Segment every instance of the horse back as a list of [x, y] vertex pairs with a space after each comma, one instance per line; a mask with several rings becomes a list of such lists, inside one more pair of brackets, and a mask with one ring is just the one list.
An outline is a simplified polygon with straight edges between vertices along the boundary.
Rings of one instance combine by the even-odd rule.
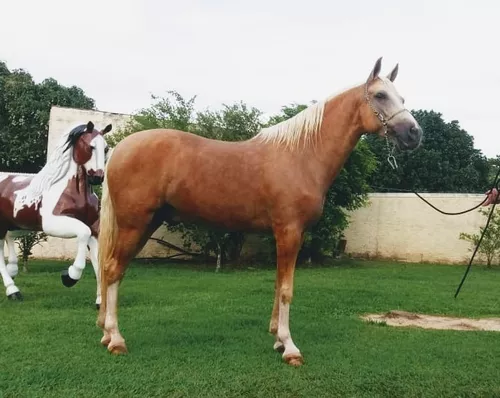
[[[169, 218], [179, 221], [203, 221], [232, 229], [268, 229], [276, 219], [285, 218], [284, 213], [303, 212], [303, 203], [299, 205], [297, 198], [308, 195], [297, 180], [297, 174], [292, 166], [294, 159], [282, 153], [278, 155], [275, 149], [250, 141], [230, 142], [209, 139], [185, 132], [158, 129], [139, 132], [131, 135], [118, 144], [109, 162], [107, 173], [108, 183], [115, 196], [114, 201], [120, 207], [129, 211], [135, 207], [167, 208]], [[311, 198], [320, 203], [322, 198]]]

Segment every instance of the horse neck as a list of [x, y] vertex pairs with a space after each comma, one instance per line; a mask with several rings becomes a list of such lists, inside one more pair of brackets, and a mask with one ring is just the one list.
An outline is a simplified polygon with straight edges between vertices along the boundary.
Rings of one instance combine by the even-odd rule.
[[313, 141], [302, 151], [304, 155], [303, 158], [312, 171], [320, 190], [325, 194], [340, 171], [348, 157], [355, 147], [363, 132], [363, 128], [359, 111], [362, 99], [362, 87], [355, 87], [327, 101], [324, 106], [323, 119], [320, 130]]
[[77, 177], [80, 172], [81, 166], [76, 163], [72, 157], [71, 159], [66, 172], [64, 176], [63, 177], [64, 180], [68, 180], [72, 178]]
[[77, 192], [82, 193], [86, 196], [87, 193], [90, 187], [90, 185], [88, 182], [87, 174], [84, 166], [79, 165], [77, 168], [77, 171], [75, 175], [76, 177], [76, 182]]

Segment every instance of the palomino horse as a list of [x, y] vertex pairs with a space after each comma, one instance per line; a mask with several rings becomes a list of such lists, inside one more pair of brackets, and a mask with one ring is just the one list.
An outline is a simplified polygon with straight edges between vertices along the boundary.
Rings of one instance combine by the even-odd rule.
[[208, 139], [182, 131], [160, 129], [138, 132], [127, 137], [116, 146], [107, 163], [103, 188], [99, 242], [99, 260], [101, 268], [102, 303], [97, 322], [103, 331], [102, 343], [112, 354], [126, 353], [127, 349], [118, 327], [117, 310], [118, 288], [128, 263], [141, 249], [149, 237], [163, 221], [189, 220], [206, 222], [233, 230], [267, 230], [273, 232], [277, 248], [277, 271], [274, 302], [270, 323], [270, 332], [275, 335], [274, 349], [281, 352], [285, 361], [293, 366], [302, 364], [302, 355], [292, 339], [289, 327], [289, 314], [293, 293], [295, 264], [305, 229], [320, 218], [327, 191], [363, 133], [378, 133], [390, 139], [401, 149], [415, 149], [421, 141], [422, 130], [410, 112], [405, 109], [402, 98], [393, 84], [398, 72], [398, 66], [386, 77], [379, 77], [382, 62], [379, 58], [365, 83], [315, 104], [288, 120], [263, 130], [249, 140], [237, 142], [226, 142]]
[[[96, 306], [101, 303], [100, 284], [100, 276], [98, 263], [99, 202], [97, 197], [92, 191], [91, 185], [101, 184], [103, 180], [107, 146], [104, 135], [113, 129], [110, 123], [102, 132], [95, 129], [92, 121], [73, 129], [64, 135], [46, 164], [39, 173], [30, 176], [10, 174], [0, 175], [0, 271], [6, 290], [7, 296], [11, 299], [22, 299], [22, 295], [13, 280], [19, 270], [13, 237], [8, 231], [19, 230], [44, 231], [48, 235], [63, 238], [77, 238], [77, 253], [73, 264], [60, 275], [64, 285], [68, 287], [73, 286], [80, 278], [85, 267], [86, 249], [89, 248], [90, 258], [96, 274], [97, 286]], [[4, 258], [4, 240], [8, 247], [9, 253], [7, 267]]]

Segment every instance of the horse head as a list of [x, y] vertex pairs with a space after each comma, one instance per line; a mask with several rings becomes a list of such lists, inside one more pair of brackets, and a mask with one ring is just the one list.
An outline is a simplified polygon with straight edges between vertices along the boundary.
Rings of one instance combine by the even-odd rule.
[[86, 125], [82, 125], [75, 128], [71, 131], [68, 137], [66, 149], [73, 147], [73, 160], [84, 169], [87, 175], [89, 183], [94, 185], [98, 185], [102, 183], [104, 178], [105, 159], [108, 148], [104, 135], [111, 131], [112, 125], [108, 125], [101, 131], [96, 130], [93, 123], [90, 120]]
[[405, 107], [403, 98], [396, 89], [394, 83], [398, 73], [398, 65], [386, 76], [379, 76], [382, 58], [379, 57], [366, 82], [364, 91], [365, 103], [361, 111], [362, 118], [366, 131], [377, 132], [381, 135], [385, 136], [394, 143], [401, 150], [409, 150], [417, 148], [420, 144], [423, 133], [422, 129], [411, 113]]

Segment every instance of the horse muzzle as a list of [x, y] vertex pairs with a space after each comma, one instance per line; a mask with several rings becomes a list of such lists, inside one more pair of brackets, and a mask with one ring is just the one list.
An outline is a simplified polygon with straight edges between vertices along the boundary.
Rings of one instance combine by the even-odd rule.
[[100, 185], [103, 183], [104, 177], [104, 172], [101, 170], [96, 171], [90, 170], [88, 174], [88, 179], [90, 184], [93, 185]]
[[395, 140], [397, 145], [400, 150], [412, 150], [418, 148], [422, 141], [423, 131], [419, 125], [414, 123], [406, 123], [398, 123], [390, 127], [391, 134]]

